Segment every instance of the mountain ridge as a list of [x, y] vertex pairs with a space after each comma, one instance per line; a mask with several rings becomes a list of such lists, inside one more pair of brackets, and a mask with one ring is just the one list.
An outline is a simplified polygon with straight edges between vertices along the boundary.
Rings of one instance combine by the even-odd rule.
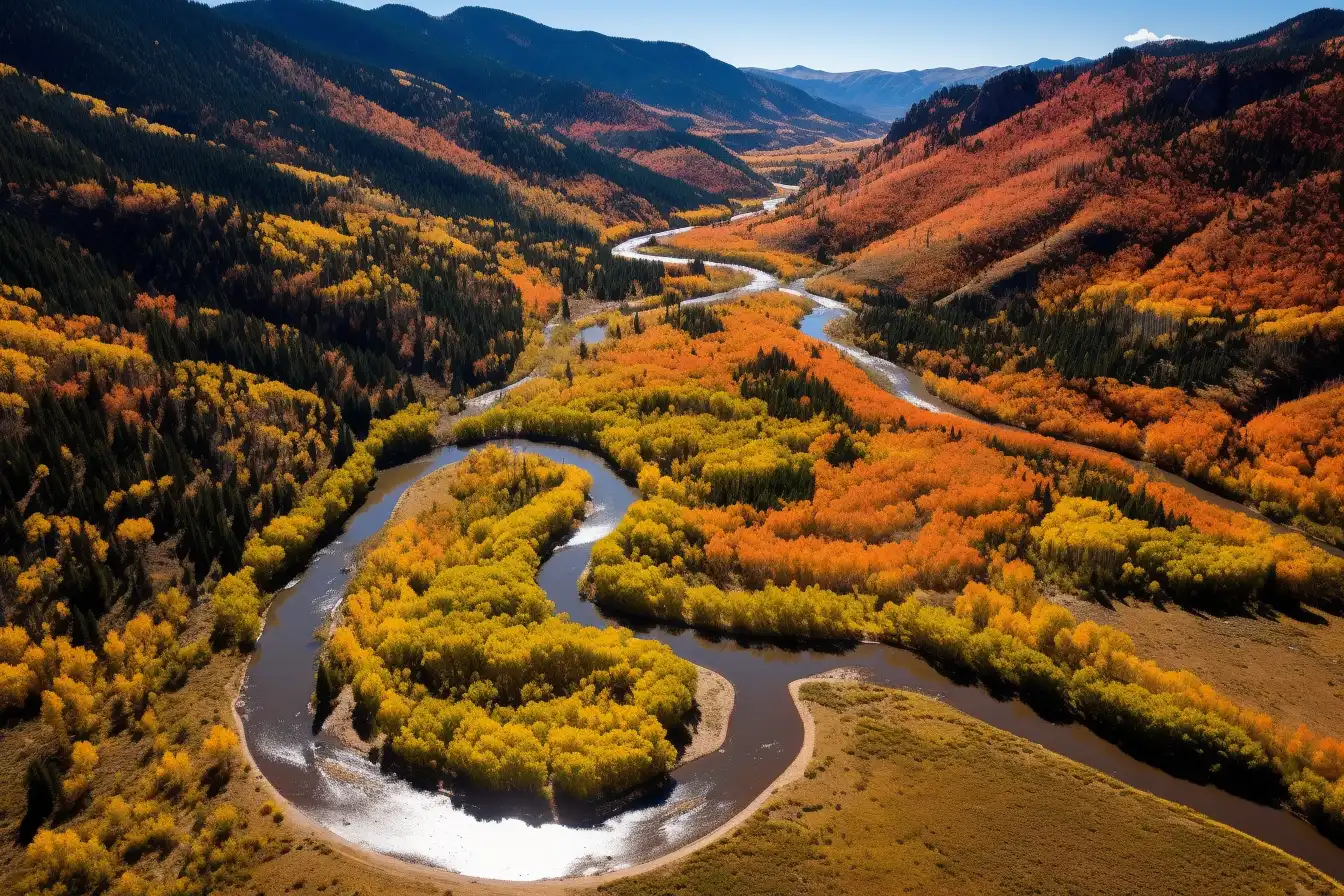
[[[817, 98], [799, 89], [735, 68], [690, 45], [614, 37], [595, 32], [558, 29], [505, 11], [466, 6], [439, 18], [412, 7], [389, 5], [366, 11], [325, 0], [242, 0], [216, 7], [226, 18], [271, 31], [322, 50], [403, 68], [420, 67], [418, 74], [435, 77], [430, 69], [453, 65], [459, 56], [489, 60], [498, 71], [539, 77], [552, 91], [559, 84], [581, 84], [619, 100], [630, 102], [674, 131], [717, 140], [731, 149], [802, 144], [827, 136], [848, 139], [879, 135], [879, 123], [867, 116]], [[504, 109], [510, 106], [497, 93], [490, 102]], [[479, 83], [471, 89], [484, 93], [492, 85]], [[369, 46], [369, 34], [378, 36], [378, 45]], [[403, 62], [390, 62], [394, 48]]]
[[[947, 67], [893, 71], [878, 69], [865, 69], [846, 72], [832, 72], [797, 65], [781, 69], [743, 68], [749, 72], [788, 84], [818, 97], [879, 119], [891, 121], [903, 116], [911, 106], [942, 88], [959, 84], [979, 85], [988, 79], [1020, 66], [978, 66], [962, 69]], [[1024, 65], [1037, 72], [1060, 67], [1088, 64], [1092, 61], [1081, 56], [1066, 60], [1043, 57]]]
[[577, 82], [525, 71], [451, 42], [452, 26], [413, 7], [389, 5], [369, 12], [332, 0], [273, 0], [263, 3], [233, 3], [216, 8], [225, 19], [317, 51], [351, 59], [359, 63], [418, 74], [442, 85], [470, 100], [555, 129], [579, 143], [607, 150], [658, 174], [682, 180], [712, 196], [750, 196], [768, 193], [770, 185], [711, 139], [679, 132], [637, 103]]

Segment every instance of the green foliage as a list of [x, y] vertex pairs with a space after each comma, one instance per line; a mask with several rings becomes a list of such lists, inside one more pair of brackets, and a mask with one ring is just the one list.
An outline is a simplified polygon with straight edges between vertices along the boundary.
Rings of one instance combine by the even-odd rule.
[[[693, 306], [687, 307], [679, 305], [666, 312], [665, 320], [673, 326], [685, 332], [693, 339], [698, 339], [711, 334], [724, 331], [724, 326], [721, 317], [711, 308], [703, 306]], [[703, 261], [699, 264], [703, 269]]]
[[817, 377], [807, 371], [800, 371], [792, 359], [776, 347], [767, 353], [762, 348], [754, 359], [740, 366], [735, 372], [741, 394], [747, 398], [761, 398], [766, 401], [768, 412], [775, 417], [809, 420], [819, 414], [826, 414], [838, 419], [853, 423], [854, 417], [842, 397], [826, 379]]

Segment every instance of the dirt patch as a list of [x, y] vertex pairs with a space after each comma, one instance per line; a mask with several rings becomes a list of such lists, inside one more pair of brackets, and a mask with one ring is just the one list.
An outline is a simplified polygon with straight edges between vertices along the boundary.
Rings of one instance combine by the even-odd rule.
[[718, 751], [725, 743], [735, 700], [735, 690], [730, 682], [720, 674], [707, 668], [698, 666], [696, 706], [700, 714], [692, 729], [692, 738], [682, 755], [679, 764], [683, 765]]
[[586, 317], [601, 314], [620, 309], [622, 302], [603, 301], [591, 298], [580, 298], [570, 297], [570, 320], [582, 326]]
[[456, 464], [450, 464], [423, 476], [404, 492], [398, 500], [388, 520], [381, 531], [386, 531], [396, 524], [416, 517], [425, 512], [455, 499], [446, 496], [442, 485], [456, 476]]

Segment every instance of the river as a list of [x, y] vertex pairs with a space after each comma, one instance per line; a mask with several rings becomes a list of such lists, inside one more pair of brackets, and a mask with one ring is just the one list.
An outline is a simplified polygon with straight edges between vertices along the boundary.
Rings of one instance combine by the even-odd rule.
[[[312, 730], [311, 697], [318, 644], [314, 637], [344, 595], [354, 550], [384, 526], [401, 495], [423, 475], [466, 457], [464, 449], [448, 445], [421, 459], [381, 473], [375, 489], [333, 543], [319, 552], [299, 577], [276, 596], [245, 678], [238, 708], [252, 760], [280, 794], [315, 821], [349, 841], [384, 854], [473, 877], [523, 881], [588, 875], [637, 866], [695, 842], [737, 815], [788, 766], [802, 746], [803, 727], [786, 688], [790, 681], [840, 667], [858, 668], [874, 683], [911, 689], [940, 698], [957, 709], [1158, 796], [1186, 805], [1308, 861], [1338, 879], [1344, 879], [1344, 853], [1308, 824], [1285, 811], [1174, 777], [1127, 755], [1080, 725], [1047, 722], [1018, 701], [999, 701], [982, 689], [952, 683], [912, 653], [872, 643], [800, 650], [779, 644], [706, 635], [681, 628], [617, 620], [671, 647], [684, 658], [717, 671], [733, 684], [737, 698], [724, 748], [677, 769], [663, 786], [622, 804], [596, 807], [591, 817], [555, 821], [520, 807], [469, 805], [449, 794], [419, 789], [383, 773], [365, 757]], [[638, 495], [599, 457], [577, 449], [513, 440], [499, 443], [582, 467], [593, 476], [592, 511], [578, 530], [543, 563], [537, 578], [559, 611], [584, 624], [604, 626], [613, 622], [578, 595], [577, 582], [595, 542], [615, 526]], [[732, 296], [782, 287], [811, 299], [815, 308], [802, 320], [803, 331], [832, 343], [887, 379], [901, 397], [937, 410], [894, 365], [833, 341], [824, 325], [849, 310], [761, 271], [731, 265], [752, 274], [753, 281]], [[647, 237], [621, 243], [617, 251], [635, 256]], [[473, 400], [477, 410], [501, 398], [506, 389]], [[604, 334], [591, 330], [584, 339], [598, 342]], [[709, 296], [693, 302], [721, 301], [731, 296]]]

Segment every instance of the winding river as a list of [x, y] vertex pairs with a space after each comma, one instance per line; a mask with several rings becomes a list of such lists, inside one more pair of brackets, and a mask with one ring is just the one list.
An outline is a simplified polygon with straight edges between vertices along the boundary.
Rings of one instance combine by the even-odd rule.
[[[275, 600], [247, 672], [238, 706], [252, 760], [279, 793], [310, 818], [348, 841], [384, 854], [473, 877], [524, 881], [593, 875], [637, 866], [696, 842], [731, 820], [785, 770], [801, 748], [804, 729], [786, 688], [790, 681], [841, 667], [861, 669], [868, 680], [937, 696], [953, 707], [1148, 792], [1188, 806], [1306, 860], [1337, 879], [1344, 879], [1344, 854], [1308, 824], [1286, 812], [1169, 775], [1131, 757], [1078, 724], [1051, 724], [1017, 701], [998, 701], [983, 689], [954, 684], [910, 652], [873, 644], [804, 650], [609, 618], [578, 594], [577, 581], [597, 540], [613, 529], [638, 495], [600, 458], [583, 450], [509, 439], [498, 443], [584, 468], [593, 476], [592, 510], [576, 532], [543, 563], [537, 579], [559, 610], [585, 625], [604, 626], [617, 621], [672, 647], [681, 657], [719, 672], [735, 686], [736, 702], [723, 749], [678, 768], [663, 786], [618, 805], [599, 807], [591, 818], [555, 820], [518, 808], [468, 805], [446, 793], [422, 790], [380, 772], [367, 758], [312, 729], [311, 696], [318, 645], [313, 633], [323, 627], [344, 593], [354, 550], [386, 524], [399, 498], [422, 476], [466, 457], [465, 449], [448, 445], [419, 460], [381, 473], [372, 493], [339, 534]], [[900, 368], [831, 340], [824, 326], [849, 310], [761, 271], [729, 265], [750, 274], [753, 282], [729, 294], [694, 300], [703, 303], [781, 287], [811, 299], [816, 307], [802, 322], [804, 332], [832, 343], [887, 380], [898, 395], [933, 410], [944, 410], [915, 388]], [[621, 254], [639, 255], [645, 236], [617, 246]], [[477, 410], [497, 400], [507, 389], [472, 401]], [[597, 342], [604, 334], [591, 329], [584, 341]]]

